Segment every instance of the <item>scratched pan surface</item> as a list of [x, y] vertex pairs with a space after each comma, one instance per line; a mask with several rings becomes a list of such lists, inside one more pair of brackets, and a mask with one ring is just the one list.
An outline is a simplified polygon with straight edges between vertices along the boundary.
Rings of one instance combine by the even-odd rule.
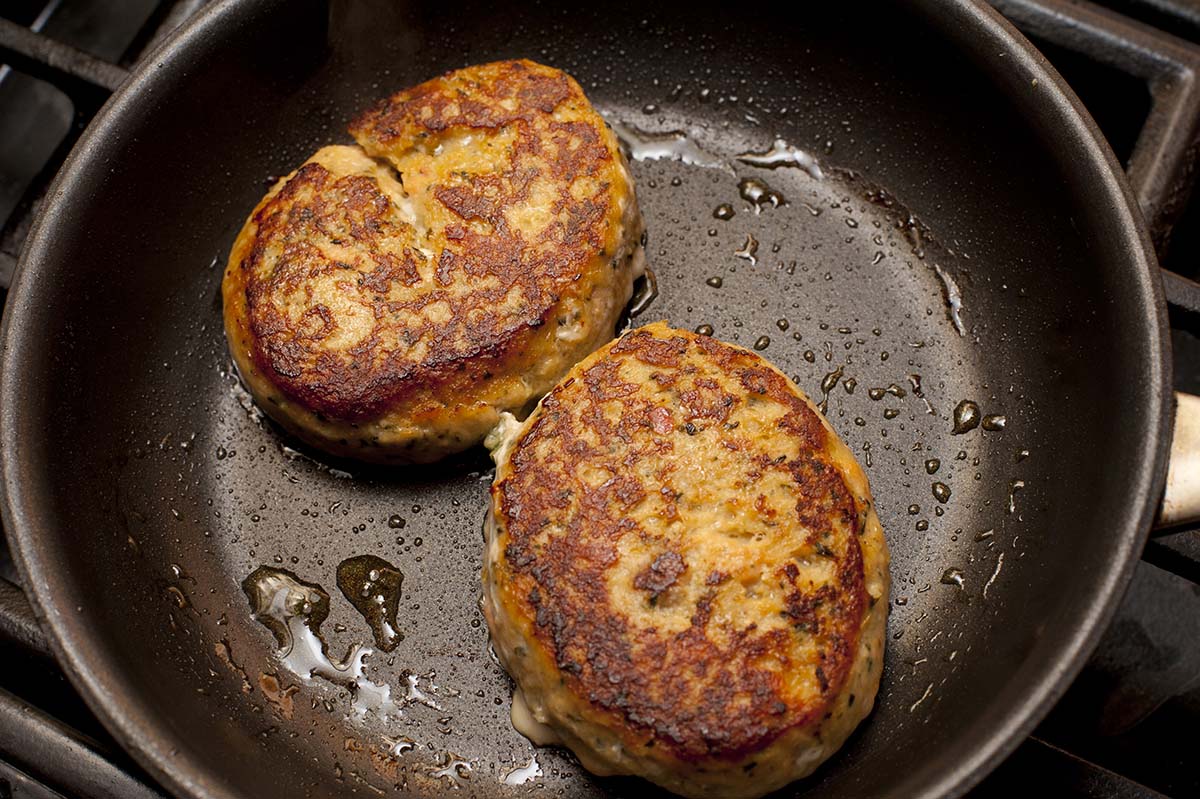
[[[231, 372], [221, 327], [219, 284], [226, 252], [245, 215], [268, 185], [322, 143], [345, 140], [344, 122], [375, 98], [457, 66], [504, 57], [527, 56], [571, 71], [607, 117], [643, 134], [686, 132], [691, 161], [634, 160], [659, 295], [634, 324], [660, 318], [760, 350], [818, 400], [828, 388], [828, 418], [866, 465], [892, 552], [893, 594], [886, 669], [877, 709], [839, 755], [784, 795], [950, 795], [964, 790], [1019, 740], [1073, 675], [1123, 587], [1161, 481], [1166, 401], [1161, 312], [1142, 233], [1108, 156], [1047, 74], [988, 13], [967, 4], [811, 12], [745, 6], [735, 17], [714, 9], [611, 5], [576, 11], [526, 4], [469, 13], [452, 4], [233, 2], [212, 10], [149, 62], [77, 151], [40, 222], [7, 310], [3, 419], [7, 522], [40, 611], [74, 680], [122, 741], [174, 791], [197, 796], [443, 795], [643, 795], [642, 782], [591, 778], [562, 750], [535, 750], [508, 724], [511, 684], [491, 657], [478, 604], [481, 532], [491, 466], [479, 450], [434, 468], [379, 470], [307, 453], [254, 413]], [[384, 558], [404, 573], [397, 649], [367, 655], [359, 690], [290, 671], [268, 629], [252, 620], [240, 583], [259, 566], [285, 569], [331, 594], [323, 636], [334, 661], [372, 634], [334, 583], [339, 562], [366, 553]], [[822, 171], [754, 168], [733, 156], [766, 150], [777, 137], [816, 156]], [[1005, 419], [1004, 429], [952, 435], [953, 410], [964, 398]], [[759, 178], [787, 202], [755, 209], [738, 194], [740, 179]], [[391, 703], [360, 713], [367, 681], [388, 688]]]

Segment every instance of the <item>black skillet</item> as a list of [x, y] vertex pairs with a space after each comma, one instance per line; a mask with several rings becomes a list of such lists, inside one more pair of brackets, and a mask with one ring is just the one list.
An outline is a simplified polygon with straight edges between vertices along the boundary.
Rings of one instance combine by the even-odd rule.
[[[648, 131], [688, 130], [694, 143], [782, 193], [788, 204], [754, 213], [729, 172], [667, 160], [634, 162], [661, 296], [634, 323], [660, 317], [762, 350], [818, 399], [826, 385], [830, 420], [867, 466], [894, 558], [888, 659], [877, 709], [839, 755], [787, 795], [955, 796], [977, 781], [1027, 734], [1077, 672], [1121, 595], [1163, 490], [1172, 411], [1162, 297], [1147, 236], [1118, 165], [1085, 112], [1044, 59], [992, 11], [977, 3], [721, 5], [602, 4], [579, 10], [516, 3], [469, 10], [458, 4], [218, 2], [154, 54], [99, 115], [62, 171], [32, 235], [6, 308], [0, 409], [7, 531], [59, 660], [100, 717], [155, 777], [182, 796], [257, 797], [389, 792], [523, 795], [539, 783], [561, 795], [640, 794], [640, 781], [591, 779], [563, 751], [537, 750], [541, 775], [514, 787], [534, 751], [508, 724], [510, 683], [491, 659], [476, 599], [489, 465], [478, 451], [435, 468], [383, 470], [326, 461], [297, 447], [243, 406], [223, 340], [218, 287], [230, 241], [267, 185], [323, 143], [345, 140], [344, 122], [376, 97], [468, 63], [525, 55], [571, 71], [608, 116]], [[259, 565], [285, 568], [333, 595], [323, 634], [335, 656], [371, 633], [334, 586], [337, 563], [362, 553], [382, 556], [404, 572], [400, 648], [368, 657], [369, 679], [391, 687], [404, 715], [355, 717], [350, 690], [316, 678], [308, 685], [280, 664], [271, 633], [253, 621], [240, 582]], [[766, 149], [777, 135], [817, 156], [825, 179], [791, 168], [759, 170], [728, 157]], [[1007, 422], [953, 436], [952, 411], [965, 398]], [[298, 686], [288, 708], [264, 673]], [[946, 301], [961, 295], [960, 335]], [[756, 262], [734, 255], [754, 236]], [[933, 482], [951, 489], [946, 502], [934, 498]], [[411, 683], [427, 700], [404, 701]], [[713, 218], [722, 201], [737, 215]]]

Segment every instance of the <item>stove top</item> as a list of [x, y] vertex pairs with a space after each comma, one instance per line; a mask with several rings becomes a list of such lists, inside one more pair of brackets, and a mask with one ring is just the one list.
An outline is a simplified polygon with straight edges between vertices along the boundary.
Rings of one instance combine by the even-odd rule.
[[[1200, 770], [1193, 760], [1193, 737], [1180, 732], [1200, 725], [1200, 529], [1178, 529], [1154, 536], [1147, 545], [1130, 590], [1092, 659], [1050, 715], [1004, 764], [970, 794], [974, 797], [1009, 797], [1021, 791], [1053, 796], [1176, 797], [1200, 796]], [[1158, 248], [1169, 305], [1177, 390], [1200, 394], [1200, 288], [1193, 281], [1200, 279], [1200, 194], [1192, 196], [1200, 134], [1200, 0], [1103, 0], [1103, 5], [1067, 0], [993, 0], [994, 5], [1042, 50], [1086, 104], [1128, 172]], [[52, 179], [83, 129], [144, 53], [205, 4], [203, 0], [8, 0], [0, 8], [0, 299], [4, 298], [28, 229]], [[0, 703], [0, 797], [151, 797], [165, 794], [104, 731], [58, 669], [31, 615], [9, 553], [0, 542]]]

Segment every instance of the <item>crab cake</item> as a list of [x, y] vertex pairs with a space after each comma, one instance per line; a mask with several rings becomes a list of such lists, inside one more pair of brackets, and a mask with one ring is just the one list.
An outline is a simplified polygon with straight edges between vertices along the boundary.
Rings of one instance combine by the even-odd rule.
[[350, 126], [359, 146], [327, 146], [272, 188], [251, 215], [233, 246], [223, 284], [226, 332], [236, 364], [256, 401], [275, 419], [306, 442], [333, 454], [383, 462], [427, 462], [476, 444], [505, 412], [522, 414], [574, 364], [610, 339], [642, 267], [642, 226], [632, 181], [614, 136], [568, 74], [527, 61], [508, 61], [461, 69], [388, 98]]
[[836, 750], [872, 708], [881, 673], [889, 586], [887, 549], [863, 470], [814, 406], [784, 374], [749, 350], [656, 324], [631, 331], [576, 366], [521, 425], [509, 416], [487, 440], [497, 464], [484, 569], [484, 608], [497, 655], [516, 683], [513, 723], [536, 743], [563, 743], [596, 775], [634, 774], [689, 797], [758, 797], [810, 773]]

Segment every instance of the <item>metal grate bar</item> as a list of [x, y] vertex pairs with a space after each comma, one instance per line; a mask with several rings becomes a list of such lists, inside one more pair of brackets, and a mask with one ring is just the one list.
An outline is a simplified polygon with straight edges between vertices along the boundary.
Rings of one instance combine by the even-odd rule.
[[1126, 169], [1160, 255], [1165, 252], [1172, 228], [1191, 195], [1197, 147], [1200, 142], [1200, 46], [1089, 3], [1060, 0], [993, 0], [993, 5], [1026, 34], [1053, 43], [1147, 81], [1153, 103]]
[[0, 690], [0, 757], [40, 783], [67, 796], [101, 799], [161, 799], [161, 794], [149, 788], [132, 774], [132, 769], [124, 764], [101, 744], [64, 725], [5, 691]]
[[47, 67], [59, 76], [81, 81], [112, 92], [128, 78], [129, 72], [123, 68], [96, 58], [78, 49], [38, 34], [27, 28], [0, 17], [0, 59], [18, 68], [40, 73], [45, 72]]

